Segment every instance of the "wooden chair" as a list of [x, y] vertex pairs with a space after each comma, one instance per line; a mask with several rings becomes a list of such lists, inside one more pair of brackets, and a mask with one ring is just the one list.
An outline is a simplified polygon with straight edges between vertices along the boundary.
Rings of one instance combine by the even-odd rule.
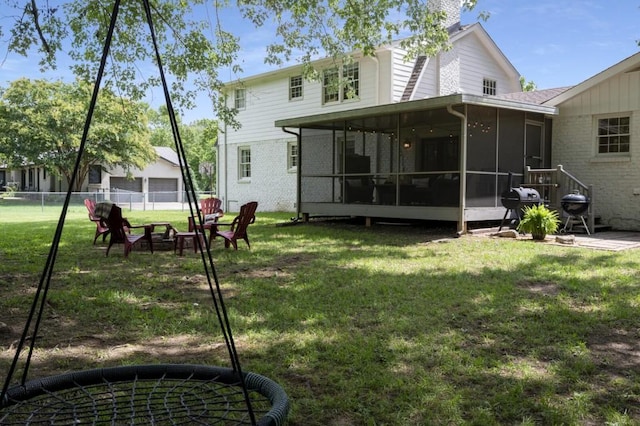
[[[111, 248], [115, 244], [124, 244], [124, 255], [126, 259], [133, 248], [134, 244], [143, 239], [146, 239], [149, 245], [150, 250], [153, 254], [153, 247], [151, 229], [150, 225], [142, 225], [132, 226], [127, 219], [122, 217], [121, 208], [115, 205], [112, 205], [107, 220], [111, 235], [106, 254], [107, 257]], [[143, 228], [144, 228], [144, 234], [131, 234], [129, 230]]]
[[230, 245], [233, 245], [234, 249], [237, 250], [237, 240], [242, 239], [246, 242], [249, 248], [250, 248], [249, 238], [247, 233], [247, 229], [249, 225], [255, 222], [255, 214], [258, 204], [257, 202], [249, 202], [249, 203], [242, 205], [239, 213], [230, 224], [217, 223], [217, 227], [224, 226], [230, 226], [229, 231], [222, 231], [218, 230], [214, 235], [222, 237], [225, 241], [225, 248], [229, 248]]
[[[211, 245], [211, 241], [215, 236], [218, 229], [217, 225], [219, 218], [223, 217], [224, 213], [221, 207], [222, 200], [214, 197], [202, 199], [200, 202], [200, 211], [202, 215], [203, 228], [199, 230], [203, 233], [208, 230], [209, 232], [208, 244]], [[188, 217], [188, 228], [189, 232], [195, 232], [195, 225], [200, 223], [200, 221], [196, 220], [192, 217]]]
[[93, 242], [94, 246], [98, 237], [102, 236], [103, 243], [110, 231], [104, 219], [96, 215], [95, 210], [96, 202], [92, 199], [85, 199], [84, 203], [88, 211], [89, 219], [96, 224], [96, 230]]

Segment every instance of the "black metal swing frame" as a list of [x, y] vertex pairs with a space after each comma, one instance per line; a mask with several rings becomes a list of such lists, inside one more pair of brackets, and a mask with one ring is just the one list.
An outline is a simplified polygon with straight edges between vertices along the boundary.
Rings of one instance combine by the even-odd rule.
[[[288, 397], [280, 385], [261, 375], [242, 371], [206, 234], [197, 239], [213, 302], [231, 361], [231, 368], [204, 365], [166, 364], [113, 367], [80, 371], [37, 379], [27, 380], [29, 368], [42, 318], [64, 223], [72, 192], [69, 186], [53, 240], [20, 341], [0, 395], [0, 424], [64, 424], [79, 423], [102, 424], [229, 424], [280, 425], [285, 422], [289, 407]], [[188, 185], [187, 197], [192, 217], [201, 217], [192, 179], [187, 163], [156, 40], [149, 0], [142, 0], [152, 39], [173, 135], [184, 182]], [[115, 0], [110, 23], [71, 181], [75, 181], [85, 146], [119, 10], [120, 0]], [[30, 341], [19, 384], [11, 385], [29, 336]]]

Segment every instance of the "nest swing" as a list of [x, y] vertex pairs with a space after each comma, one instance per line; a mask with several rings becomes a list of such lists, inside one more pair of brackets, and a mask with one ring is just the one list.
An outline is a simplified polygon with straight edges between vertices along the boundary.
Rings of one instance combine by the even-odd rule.
[[[52, 244], [31, 307], [21, 338], [0, 395], [0, 425], [61, 424], [98, 424], [209, 425], [214, 424], [237, 425], [280, 425], [285, 423], [289, 407], [288, 397], [282, 387], [270, 379], [255, 373], [242, 371], [209, 247], [206, 234], [198, 242], [212, 300], [230, 357], [231, 367], [179, 364], [138, 365], [113, 367], [79, 371], [37, 379], [27, 380], [29, 368], [42, 318], [62, 231], [72, 192], [71, 186], [67, 192]], [[149, 0], [142, 0], [153, 44], [183, 178], [190, 188], [187, 194], [191, 217], [201, 217], [198, 204], [169, 93], [155, 36]], [[84, 149], [118, 14], [120, 0], [115, 0], [108, 31], [77, 158], [71, 181], [75, 181]], [[30, 342], [19, 383], [11, 385], [28, 339]]]

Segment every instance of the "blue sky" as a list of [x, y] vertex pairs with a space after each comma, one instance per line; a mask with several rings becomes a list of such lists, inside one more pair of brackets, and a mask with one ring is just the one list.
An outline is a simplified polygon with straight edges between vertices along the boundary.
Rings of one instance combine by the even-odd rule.
[[[636, 42], [640, 37], [640, 0], [480, 0], [476, 10], [462, 14], [462, 24], [476, 23], [479, 11], [488, 11], [491, 17], [482, 24], [504, 54], [527, 81], [534, 81], [539, 89], [575, 85], [626, 58], [640, 51]], [[271, 36], [269, 28], [256, 30], [248, 24], [244, 25], [233, 17], [226, 17], [233, 20], [233, 27], [240, 30], [243, 66], [246, 75], [252, 75], [275, 69], [263, 63], [265, 43]], [[13, 55], [6, 58], [0, 69], [0, 87], [21, 76], [32, 78], [69, 79], [62, 64], [59, 70], [40, 74], [35, 61]], [[199, 108], [184, 114], [183, 118], [186, 123], [201, 118], [214, 118], [210, 104], [204, 95], [199, 98]], [[158, 88], [148, 100], [154, 105], [162, 103], [162, 92]], [[227, 75], [222, 80], [232, 80], [235, 76]]]
[[628, 57], [640, 51], [636, 42], [640, 37], [640, 0], [479, 0], [478, 10], [463, 15], [462, 23], [471, 23], [479, 10], [487, 10], [491, 16], [482, 25], [522, 76], [535, 82], [539, 89], [575, 85]]

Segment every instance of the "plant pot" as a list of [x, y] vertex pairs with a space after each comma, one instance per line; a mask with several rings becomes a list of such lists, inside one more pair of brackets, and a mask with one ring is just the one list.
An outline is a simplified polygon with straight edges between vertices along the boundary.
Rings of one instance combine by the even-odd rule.
[[532, 236], [533, 240], [540, 241], [541, 241], [545, 240], [546, 236], [546, 234], [544, 233], [533, 233]]

